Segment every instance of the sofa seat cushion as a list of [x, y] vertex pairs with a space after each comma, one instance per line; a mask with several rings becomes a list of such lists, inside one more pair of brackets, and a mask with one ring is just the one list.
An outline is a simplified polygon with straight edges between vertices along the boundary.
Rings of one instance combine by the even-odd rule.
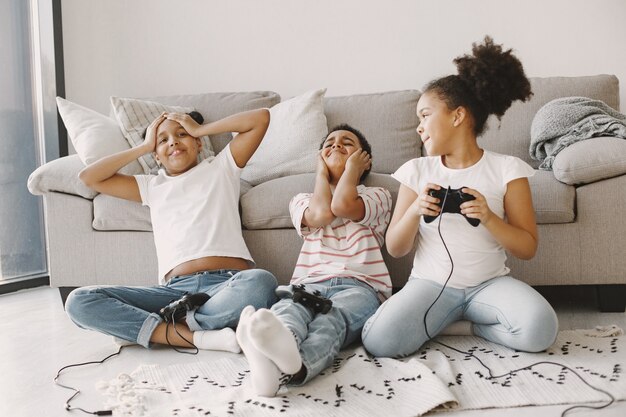
[[[276, 179], [257, 185], [241, 197], [242, 219], [243, 227], [250, 230], [293, 228], [289, 212], [289, 203], [293, 197], [299, 193], [308, 192], [313, 192], [315, 180], [315, 173], [305, 173]], [[365, 186], [383, 187], [389, 190], [395, 202], [399, 187], [399, 183], [386, 174], [370, 173], [365, 182]]]
[[[146, 206], [142, 206], [140, 203], [121, 199], [102, 194], [98, 194], [93, 200], [93, 221], [92, 226], [95, 230], [104, 231], [152, 231], [150, 213], [150, 209]], [[252, 186], [245, 181], [241, 180], [240, 196], [251, 190]]]
[[137, 202], [122, 199], [102, 194], [98, 194], [93, 201], [93, 205], [94, 217], [92, 225], [94, 229], [101, 231], [152, 231], [150, 215], [150, 209]]
[[529, 178], [534, 207], [536, 214], [536, 220], [538, 224], [572, 223], [575, 219], [576, 192], [575, 187], [561, 183], [556, 179], [551, 171], [546, 171], [536, 170], [534, 176]]
[[[303, 174], [279, 178], [259, 185], [253, 188], [241, 197], [242, 221], [244, 228], [251, 230], [293, 228], [289, 213], [289, 201], [297, 194], [303, 192], [312, 192], [314, 187], [315, 173]], [[537, 223], [566, 223], [573, 222], [575, 218], [575, 188], [564, 184], [556, 180], [550, 171], [536, 171], [536, 175], [530, 178], [530, 182], [536, 214]], [[396, 201], [400, 184], [389, 175], [371, 173], [365, 182], [366, 186], [379, 186], [388, 189], [392, 195], [393, 201]]]

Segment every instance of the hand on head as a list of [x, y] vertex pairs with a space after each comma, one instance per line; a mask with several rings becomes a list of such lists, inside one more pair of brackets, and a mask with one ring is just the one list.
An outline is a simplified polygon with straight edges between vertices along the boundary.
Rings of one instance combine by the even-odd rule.
[[200, 126], [189, 114], [179, 113], [166, 113], [166, 119], [174, 121], [178, 123], [192, 136], [197, 138], [203, 135], [199, 131]]
[[165, 112], [153, 120], [147, 128], [145, 136], [144, 141], [141, 146], [145, 147], [149, 152], [154, 152], [156, 149], [156, 136], [159, 125], [166, 119], [166, 114]]

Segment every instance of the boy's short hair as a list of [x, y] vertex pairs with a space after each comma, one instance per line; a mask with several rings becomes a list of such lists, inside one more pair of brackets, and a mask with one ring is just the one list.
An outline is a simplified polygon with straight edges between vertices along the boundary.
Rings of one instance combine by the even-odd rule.
[[[342, 130], [347, 131], [352, 133], [356, 136], [359, 141], [361, 147], [366, 153], [372, 157], [371, 148], [370, 144], [365, 137], [362, 132], [357, 129], [346, 123], [342, 123], [331, 128], [326, 136], [320, 144], [319, 149], [321, 150], [326, 140], [330, 134], [336, 131]], [[364, 181], [371, 171], [371, 164], [369, 168], [364, 171], [359, 180], [360, 184]]]
[[[204, 123], [204, 119], [202, 115], [202, 114], [197, 111], [194, 110], [186, 114], [188, 115], [196, 122], [200, 125]], [[142, 133], [141, 137], [145, 139], [145, 136], [147, 132], [147, 126]]]

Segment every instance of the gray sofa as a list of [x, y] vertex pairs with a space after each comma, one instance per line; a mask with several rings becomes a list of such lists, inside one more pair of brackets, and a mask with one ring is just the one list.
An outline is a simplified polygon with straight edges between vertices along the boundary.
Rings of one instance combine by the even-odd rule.
[[[540, 245], [536, 256], [528, 262], [509, 257], [508, 263], [514, 276], [534, 286], [589, 285], [590, 290], [598, 290], [601, 311], [623, 311], [626, 298], [626, 214], [626, 141], [614, 138], [594, 138], [574, 145], [561, 152], [554, 163], [554, 171], [539, 171], [530, 179], [540, 236]], [[46, 230], [51, 286], [62, 288], [62, 294], [73, 287], [96, 284], [156, 285], [157, 266], [148, 209], [137, 204], [97, 194], [79, 182], [76, 175], [83, 166], [77, 155], [70, 155], [45, 164], [32, 173], [28, 186], [31, 193], [43, 196], [47, 226]], [[422, 154], [421, 142], [415, 130], [418, 123], [415, 111], [419, 90], [324, 98], [324, 109], [328, 127], [345, 121], [362, 130], [372, 145], [374, 167], [366, 184], [388, 187], [395, 201], [399, 184], [388, 175], [406, 161]], [[275, 179], [253, 186], [242, 183], [241, 210], [244, 237], [258, 266], [272, 271], [282, 283], [289, 281], [302, 242], [289, 221], [288, 202], [295, 193], [313, 189], [313, 173], [305, 173]], [[534, 95], [528, 103], [515, 103], [500, 121], [490, 119], [488, 131], [478, 142], [486, 149], [519, 157], [536, 168], [540, 162], [529, 158], [530, 127], [534, 115], [542, 105], [557, 97], [582, 96], [598, 99], [619, 110], [619, 90], [617, 77], [608, 75], [583, 77], [531, 78]], [[213, 120], [235, 112], [257, 107], [271, 107], [281, 100], [277, 94], [269, 92], [249, 92], [167, 97], [158, 98], [162, 103], [192, 106], [204, 114], [206, 120]], [[384, 254], [395, 288], [403, 287], [411, 269], [412, 253], [398, 260]], [[216, 152], [223, 149], [231, 135], [210, 138]]]

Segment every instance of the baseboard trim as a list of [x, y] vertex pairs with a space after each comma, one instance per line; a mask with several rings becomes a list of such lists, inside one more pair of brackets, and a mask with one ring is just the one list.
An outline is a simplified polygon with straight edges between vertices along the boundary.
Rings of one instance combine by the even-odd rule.
[[49, 286], [50, 284], [49, 276], [43, 276], [45, 277], [40, 277], [22, 280], [14, 282], [9, 281], [5, 283], [0, 284], [0, 294], [5, 294], [25, 289], [33, 288], [43, 286]]

